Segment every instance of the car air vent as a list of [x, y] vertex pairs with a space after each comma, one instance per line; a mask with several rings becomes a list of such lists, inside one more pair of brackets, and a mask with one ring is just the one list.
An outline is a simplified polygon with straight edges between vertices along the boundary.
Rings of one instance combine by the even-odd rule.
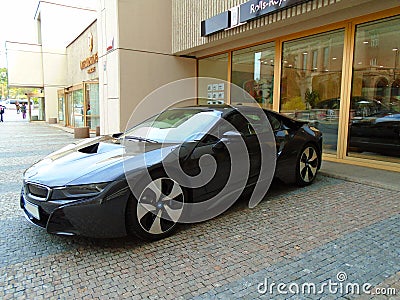
[[42, 199], [46, 199], [48, 196], [50, 189], [45, 186], [35, 184], [31, 183], [29, 183], [28, 182], [27, 187], [29, 194], [35, 197]]
[[90, 154], [97, 153], [99, 145], [99, 143], [95, 143], [97, 144], [90, 145], [86, 147], [80, 149], [77, 151], [84, 153]]

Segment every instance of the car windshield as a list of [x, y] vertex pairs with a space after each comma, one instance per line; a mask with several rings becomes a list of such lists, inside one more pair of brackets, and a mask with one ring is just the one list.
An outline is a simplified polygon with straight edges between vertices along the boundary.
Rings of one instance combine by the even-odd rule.
[[179, 143], [201, 139], [216, 123], [220, 118], [221, 112], [213, 110], [178, 108], [174, 109], [167, 110], [157, 115], [152, 117], [125, 132], [126, 133], [120, 137], [127, 139], [131, 138], [146, 141], [162, 143]]

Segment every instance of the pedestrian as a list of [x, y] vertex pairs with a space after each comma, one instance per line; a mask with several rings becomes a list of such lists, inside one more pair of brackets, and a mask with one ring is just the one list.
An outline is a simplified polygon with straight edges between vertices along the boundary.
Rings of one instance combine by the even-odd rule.
[[18, 101], [17, 100], [15, 104], [16, 106], [17, 114], [21, 113], [20, 112], [20, 105]]
[[4, 122], [3, 119], [3, 115], [5, 111], [5, 109], [6, 107], [2, 105], [0, 105], [0, 122]]
[[26, 103], [24, 103], [26, 102], [22, 103], [21, 110], [22, 116], [24, 120], [26, 117]]

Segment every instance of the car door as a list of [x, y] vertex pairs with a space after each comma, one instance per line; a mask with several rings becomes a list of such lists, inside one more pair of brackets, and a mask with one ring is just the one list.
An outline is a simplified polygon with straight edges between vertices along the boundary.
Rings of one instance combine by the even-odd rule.
[[[253, 127], [263, 120], [262, 116], [257, 116], [257, 112], [238, 112], [236, 111], [227, 116], [225, 120], [235, 128], [240, 134], [240, 141], [236, 141], [237, 143], [244, 142], [247, 149], [245, 153], [234, 154], [236, 161], [232, 161], [235, 165], [235, 168], [244, 172], [234, 176], [239, 179], [233, 183], [243, 180], [246, 175], [247, 184], [251, 184], [257, 180], [261, 163], [259, 139]], [[208, 185], [208, 190], [213, 193], [220, 191], [224, 187], [230, 175], [231, 167], [231, 155], [226, 148], [221, 151], [219, 150], [215, 151], [216, 144], [213, 145], [213, 155], [219, 165], [215, 176], [220, 179]], [[219, 127], [219, 136], [223, 136], [225, 132], [232, 130], [232, 126], [227, 126], [225, 129], [223, 125]], [[233, 149], [242, 149], [239, 145], [237, 147], [233, 145]], [[249, 162], [250, 165], [240, 165]], [[259, 125], [265, 127], [265, 124], [258, 124]], [[243, 171], [248, 169], [248, 174]], [[217, 144], [220, 141], [216, 141]], [[235, 141], [230, 142], [235, 143]]]

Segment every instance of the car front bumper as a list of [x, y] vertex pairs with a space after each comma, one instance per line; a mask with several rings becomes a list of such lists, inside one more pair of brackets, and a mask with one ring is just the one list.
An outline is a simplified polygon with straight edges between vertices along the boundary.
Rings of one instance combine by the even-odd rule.
[[107, 193], [101, 194], [95, 197], [84, 199], [79, 199], [69, 202], [54, 200], [40, 201], [31, 196], [22, 188], [20, 200], [20, 205], [24, 212], [27, 219], [32, 223], [46, 229], [48, 233], [64, 235], [77, 235], [96, 238], [122, 237], [127, 235], [125, 220], [125, 215], [126, 205], [129, 198], [129, 188], [116, 184]]

